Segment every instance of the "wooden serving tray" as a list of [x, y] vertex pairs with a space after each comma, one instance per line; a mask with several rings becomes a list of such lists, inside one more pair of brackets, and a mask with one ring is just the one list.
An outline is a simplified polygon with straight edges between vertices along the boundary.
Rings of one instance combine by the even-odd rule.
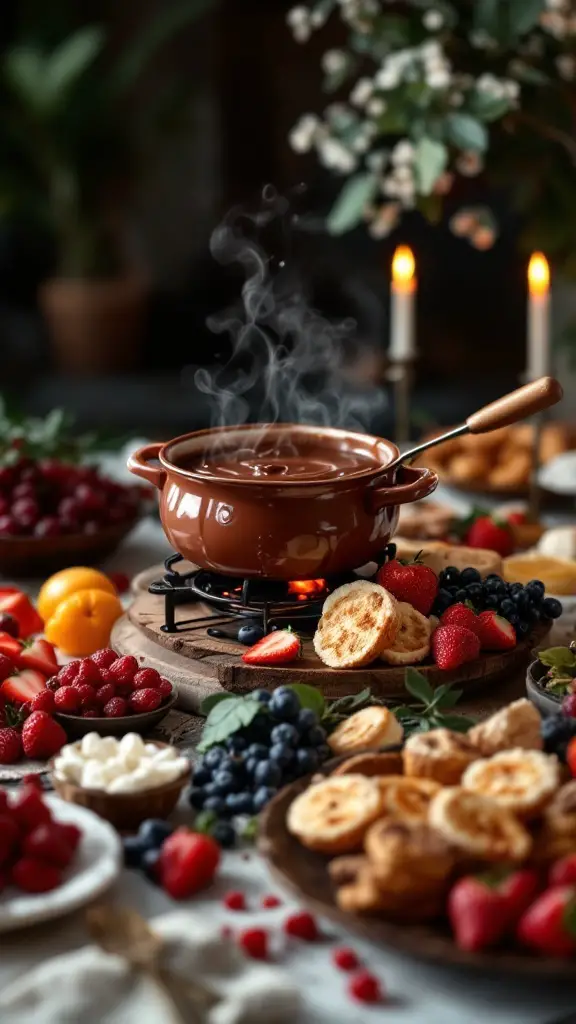
[[[329, 858], [306, 849], [286, 828], [286, 816], [290, 803], [311, 783], [309, 777], [297, 781], [281, 791], [260, 815], [258, 847], [279, 883], [316, 913], [328, 918], [349, 931], [396, 952], [443, 966], [457, 967], [507, 975], [529, 976], [534, 979], [545, 978], [574, 983], [574, 959], [545, 958], [505, 946], [484, 953], [471, 953], [459, 949], [453, 941], [447, 924], [405, 925], [392, 923], [377, 917], [344, 912], [337, 906], [327, 868]], [[329, 762], [321, 769], [328, 775], [337, 762]]]

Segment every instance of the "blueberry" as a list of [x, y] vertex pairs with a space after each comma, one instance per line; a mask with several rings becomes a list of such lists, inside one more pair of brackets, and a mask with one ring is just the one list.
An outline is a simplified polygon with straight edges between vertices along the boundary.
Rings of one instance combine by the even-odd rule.
[[456, 591], [455, 597], [457, 602], [464, 602], [468, 599], [468, 595], [467, 590], [461, 588]]
[[228, 849], [234, 847], [236, 840], [236, 833], [232, 825], [224, 821], [217, 821], [210, 831], [211, 837], [224, 849]]
[[531, 625], [539, 621], [540, 619], [540, 613], [538, 609], [533, 606], [529, 606], [523, 614], [526, 621]]
[[219, 787], [216, 786], [213, 781], [212, 781], [202, 788], [205, 796], [206, 797], [211, 797], [219, 795]]
[[555, 619], [561, 616], [563, 610], [561, 602], [554, 598], [546, 598], [542, 604], [542, 611], [546, 618]]
[[226, 795], [238, 789], [240, 787], [237, 779], [231, 772], [220, 770], [214, 776], [213, 782], [214, 790], [217, 795]]
[[226, 752], [223, 746], [214, 746], [204, 755], [203, 764], [207, 768], [212, 770], [218, 767], [223, 758], [226, 756]]
[[576, 734], [576, 719], [567, 717], [559, 713], [548, 716], [542, 720], [541, 732], [544, 743], [544, 750], [548, 753], [556, 753], [562, 761], [566, 759], [566, 749], [569, 742]]
[[269, 756], [271, 760], [277, 763], [282, 767], [284, 767], [292, 761], [294, 753], [293, 748], [287, 744], [283, 743], [274, 743], [270, 749]]
[[255, 624], [247, 624], [240, 627], [237, 636], [239, 642], [247, 646], [252, 646], [264, 638], [265, 632], [262, 626]]
[[477, 604], [482, 600], [483, 594], [483, 589], [481, 584], [477, 583], [472, 583], [467, 585], [466, 590], [467, 590], [468, 598], [472, 603]]
[[256, 784], [260, 786], [278, 787], [282, 779], [282, 771], [279, 765], [272, 761], [261, 761], [258, 764], [254, 773], [254, 779]]
[[158, 876], [157, 872], [160, 853], [159, 849], [149, 849], [144, 852], [141, 861], [141, 867], [147, 878], [155, 884], [158, 884]]
[[200, 767], [194, 771], [193, 778], [193, 782], [195, 786], [200, 787], [204, 786], [212, 780], [212, 772], [208, 768], [204, 767]]
[[279, 743], [283, 744], [287, 744], [291, 746], [296, 746], [299, 741], [299, 733], [296, 727], [288, 723], [281, 723], [273, 728], [271, 734], [271, 739], [273, 744]]
[[197, 810], [202, 810], [206, 796], [204, 789], [194, 787], [190, 789], [188, 796], [188, 801], [191, 807]]
[[544, 597], [545, 587], [542, 581], [538, 580], [531, 580], [526, 585], [526, 591], [529, 593], [533, 600], [539, 601]]
[[437, 595], [435, 603], [435, 607], [441, 612], [445, 611], [453, 602], [452, 594], [446, 588], [440, 588]]
[[308, 729], [318, 724], [318, 715], [311, 708], [302, 708], [299, 712], [297, 722], [297, 726], [300, 732], [304, 732]]
[[531, 628], [531, 624], [524, 620], [525, 619], [521, 620], [516, 628], [517, 633], [522, 637], [527, 636], [530, 632]]
[[269, 786], [260, 786], [254, 795], [253, 802], [254, 812], [259, 813], [270, 801], [276, 794], [277, 790]]
[[163, 820], [159, 819], [148, 819], [141, 824], [138, 833], [140, 839], [144, 847], [158, 847], [174, 832], [174, 827]]
[[229, 812], [234, 815], [239, 814], [252, 814], [253, 798], [251, 793], [245, 791], [238, 793], [231, 793], [226, 798], [226, 807]]
[[507, 589], [510, 596], [511, 597], [519, 593], [524, 591], [524, 586], [520, 583], [517, 582], [509, 584]]
[[499, 594], [505, 593], [505, 583], [498, 577], [493, 577], [491, 578], [487, 578], [484, 584], [484, 589], [486, 593]]
[[252, 778], [257, 766], [260, 762], [257, 758], [249, 757], [244, 763], [244, 767], [246, 775]]
[[500, 611], [503, 616], [509, 619], [510, 615], [516, 615], [516, 607], [514, 602], [510, 598], [505, 598], [500, 604]]
[[319, 764], [327, 760], [333, 756], [333, 754], [330, 748], [327, 744], [323, 743], [316, 748], [317, 758], [318, 756]]
[[228, 752], [234, 754], [240, 754], [244, 752], [248, 746], [246, 739], [238, 735], [234, 735], [227, 740], [226, 745]]
[[457, 585], [460, 581], [460, 571], [456, 567], [452, 566], [447, 566], [443, 571], [443, 577], [442, 582], [448, 587], [453, 585]]
[[204, 803], [204, 810], [212, 812], [219, 816], [224, 814], [226, 810], [226, 804], [224, 798], [221, 796], [214, 795], [207, 798]]
[[258, 689], [254, 691], [252, 696], [260, 703], [265, 704], [269, 704], [271, 700], [272, 695], [269, 691], [262, 689]]
[[127, 836], [123, 841], [124, 862], [126, 867], [132, 868], [136, 868], [140, 866], [142, 857], [144, 852], [139, 836]]
[[495, 610], [499, 610], [501, 606], [501, 601], [499, 595], [492, 593], [488, 593], [485, 599], [485, 606], [487, 610], [491, 609]]
[[248, 748], [246, 752], [246, 758], [248, 759], [263, 760], [269, 757], [269, 748], [260, 743], [253, 743]]
[[481, 576], [477, 569], [472, 567], [468, 567], [461, 570], [460, 581], [463, 586], [467, 586], [470, 584], [480, 583], [481, 579]]
[[530, 603], [530, 598], [524, 589], [511, 593], [511, 598], [514, 602], [518, 611], [521, 613], [524, 612]]
[[296, 762], [298, 770], [300, 774], [307, 774], [316, 770], [318, 766], [318, 757], [315, 749], [300, 748], [296, 753]]
[[279, 687], [272, 695], [269, 707], [273, 717], [280, 721], [284, 721], [288, 722], [296, 719], [300, 710], [300, 706], [298, 698], [295, 692], [285, 687]]
[[449, 585], [447, 589], [451, 596], [451, 604], [456, 600], [456, 595], [460, 590], [459, 586], [453, 585]]
[[318, 747], [324, 745], [326, 738], [326, 730], [319, 726], [315, 726], [306, 733], [305, 741], [309, 747]]
[[520, 616], [516, 613], [506, 616], [510, 624], [516, 629], [519, 627], [520, 621]]

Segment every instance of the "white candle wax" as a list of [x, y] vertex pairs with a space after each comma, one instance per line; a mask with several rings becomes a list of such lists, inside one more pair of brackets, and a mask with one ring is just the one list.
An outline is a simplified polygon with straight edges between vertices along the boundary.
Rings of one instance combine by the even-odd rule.
[[411, 250], [406, 247], [400, 247], [396, 250], [392, 263], [392, 275], [390, 313], [390, 345], [388, 354], [391, 362], [405, 362], [413, 359], [416, 353], [415, 338], [415, 315], [416, 293], [415, 264]]
[[529, 289], [527, 319], [527, 360], [526, 375], [529, 381], [549, 374], [550, 368], [550, 306], [549, 273], [548, 265], [544, 256], [536, 252], [531, 258], [528, 271], [528, 281]]

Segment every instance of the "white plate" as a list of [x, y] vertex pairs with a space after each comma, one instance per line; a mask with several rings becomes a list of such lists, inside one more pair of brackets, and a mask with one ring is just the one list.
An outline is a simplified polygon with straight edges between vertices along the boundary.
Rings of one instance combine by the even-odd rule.
[[81, 907], [108, 889], [118, 877], [122, 862], [122, 850], [120, 838], [112, 826], [87, 809], [65, 801], [53, 795], [45, 795], [45, 799], [56, 820], [77, 825], [82, 831], [82, 838], [72, 863], [65, 873], [63, 884], [55, 890], [41, 894], [26, 894], [8, 886], [0, 895], [0, 933], [35, 924], [65, 915]]

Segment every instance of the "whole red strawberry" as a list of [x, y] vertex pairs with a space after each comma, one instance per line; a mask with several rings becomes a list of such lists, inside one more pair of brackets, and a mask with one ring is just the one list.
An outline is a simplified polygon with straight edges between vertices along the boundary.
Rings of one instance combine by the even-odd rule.
[[464, 543], [470, 547], [492, 550], [504, 557], [510, 556], [514, 549], [514, 536], [508, 523], [498, 521], [489, 516], [480, 516], [470, 526], [464, 537]]
[[175, 899], [185, 899], [206, 886], [212, 881], [220, 860], [220, 846], [211, 838], [182, 827], [177, 829], [166, 839], [161, 848], [159, 862], [159, 876], [162, 887]]
[[480, 653], [480, 641], [476, 634], [466, 627], [455, 625], [439, 626], [432, 636], [432, 650], [434, 658], [438, 667], [444, 670], [452, 670], [478, 657]]
[[517, 641], [515, 629], [509, 621], [492, 610], [486, 610], [478, 615], [478, 627], [477, 631], [483, 650], [505, 650], [513, 648]]
[[112, 664], [108, 666], [108, 670], [116, 682], [123, 685], [131, 684], [134, 677], [139, 668], [138, 662], [134, 656], [126, 655], [116, 659]]
[[22, 745], [20, 733], [14, 728], [6, 727], [0, 729], [0, 764], [12, 764], [17, 762], [22, 755]]
[[384, 564], [380, 569], [377, 576], [377, 582], [400, 601], [409, 603], [423, 615], [428, 615], [437, 596], [439, 585], [437, 576], [431, 568], [422, 564], [417, 555], [413, 562], [405, 563], [395, 559]]
[[518, 925], [517, 936], [520, 942], [547, 956], [573, 956], [576, 952], [576, 889], [572, 886], [556, 886], [545, 891], [525, 912]]
[[121, 697], [114, 697], [106, 703], [103, 708], [103, 712], [104, 716], [114, 718], [126, 716], [128, 709], [128, 705], [126, 700]]
[[56, 888], [61, 884], [62, 878], [61, 872], [57, 867], [31, 857], [22, 857], [14, 864], [11, 874], [11, 881], [15, 886], [23, 891], [31, 893], [41, 893], [50, 891]]
[[26, 757], [43, 759], [51, 757], [59, 751], [67, 742], [66, 734], [61, 725], [45, 712], [41, 711], [34, 711], [25, 722], [22, 729], [22, 744]]
[[108, 669], [113, 662], [117, 660], [117, 654], [111, 648], [105, 648], [97, 651], [89, 657], [97, 665], [99, 669]]
[[440, 618], [440, 625], [457, 625], [465, 627], [475, 633], [478, 633], [478, 617], [472, 608], [463, 603], [457, 603], [447, 609]]

